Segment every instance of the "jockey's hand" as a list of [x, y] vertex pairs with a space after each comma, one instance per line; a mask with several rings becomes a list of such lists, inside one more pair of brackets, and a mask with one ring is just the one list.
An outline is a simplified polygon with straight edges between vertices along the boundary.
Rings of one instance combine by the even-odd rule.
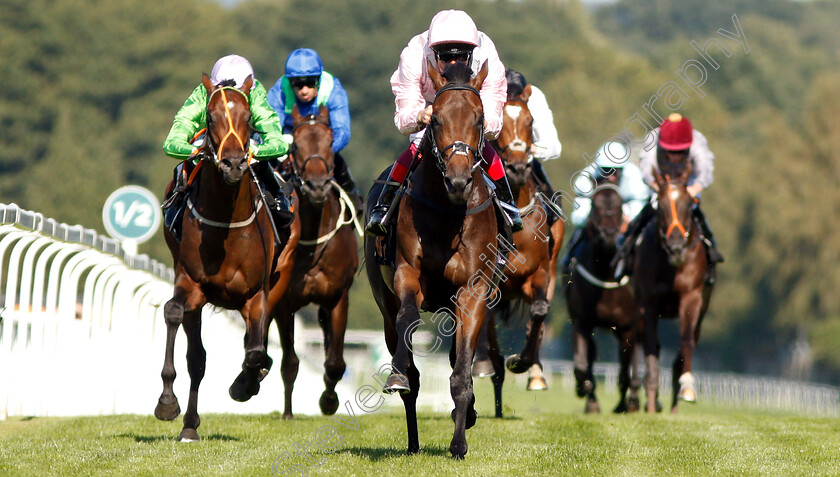
[[697, 196], [703, 189], [702, 185], [698, 184], [699, 183], [694, 183], [694, 184], [687, 186], [687, 190], [689, 194], [690, 194], [692, 198], [696, 198]]
[[429, 125], [430, 121], [433, 111], [433, 105], [428, 105], [427, 107], [419, 112], [417, 116], [417, 123], [424, 125]]

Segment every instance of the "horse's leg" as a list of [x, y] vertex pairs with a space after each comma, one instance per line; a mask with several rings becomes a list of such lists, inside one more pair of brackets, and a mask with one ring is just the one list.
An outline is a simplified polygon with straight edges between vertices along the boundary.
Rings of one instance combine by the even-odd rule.
[[324, 415], [333, 415], [339, 407], [339, 400], [335, 390], [336, 384], [343, 376], [346, 369], [346, 364], [343, 357], [344, 339], [347, 321], [348, 299], [348, 290], [345, 289], [338, 303], [333, 307], [329, 313], [325, 307], [321, 306], [318, 311], [319, 322], [322, 327], [324, 334], [325, 360], [324, 365], [324, 380], [326, 387], [319, 400], [319, 407]]
[[488, 312], [485, 318], [485, 325], [489, 347], [488, 354], [489, 358], [492, 363], [495, 374], [491, 377], [494, 389], [495, 413], [496, 418], [503, 418], [502, 403], [502, 391], [505, 374], [504, 358], [499, 347], [494, 317], [493, 312]]
[[539, 355], [545, 331], [545, 321], [543, 321], [540, 326], [539, 332], [537, 336], [535, 356], [534, 362], [529, 369], [528, 376], [528, 383], [526, 389], [529, 391], [544, 390], [548, 390], [548, 386], [543, 374], [543, 370]]
[[294, 315], [292, 311], [281, 304], [278, 308], [275, 319], [280, 337], [280, 342], [283, 355], [281, 361], [281, 374], [284, 385], [284, 410], [283, 415], [284, 419], [293, 419], [292, 400], [292, 395], [296, 378], [298, 374], [299, 366], [299, 360], [294, 348]]
[[543, 323], [549, 311], [549, 302], [547, 298], [546, 289], [549, 275], [541, 268], [528, 279], [523, 287], [523, 294], [530, 303], [530, 318], [526, 330], [526, 343], [521, 353], [510, 357], [507, 362], [508, 369], [514, 373], [522, 373], [528, 370], [534, 363], [538, 362], [538, 353], [541, 342], [540, 335], [543, 330]]
[[702, 306], [702, 295], [700, 289], [684, 295], [680, 301], [679, 309], [680, 321], [680, 348], [673, 367], [673, 387], [675, 391], [672, 412], [676, 412], [678, 400], [682, 400], [691, 403], [696, 402], [696, 392], [692, 370], [692, 360], [699, 334], [700, 314]]
[[266, 351], [266, 338], [267, 330], [270, 319], [267, 301], [267, 295], [265, 291], [261, 291], [248, 300], [241, 311], [246, 323], [247, 342], [245, 348], [245, 358], [242, 365], [243, 370], [237, 377], [229, 389], [230, 397], [237, 401], [245, 402], [258, 393], [260, 388], [260, 380], [268, 371], [269, 360]]
[[201, 310], [194, 310], [184, 315], [183, 327], [187, 338], [187, 365], [190, 378], [190, 391], [187, 409], [184, 416], [184, 425], [178, 441], [187, 442], [194, 442], [200, 440], [196, 429], [200, 424], [200, 418], [197, 411], [197, 404], [198, 390], [205, 373], [206, 357], [206, 352], [202, 342], [201, 333]]
[[[419, 385], [419, 372], [414, 365], [411, 346], [413, 333], [416, 329], [420, 320], [419, 307], [422, 299], [419, 281], [419, 271], [411, 267], [403, 266], [397, 269], [394, 280], [394, 288], [400, 298], [401, 306], [396, 316], [394, 329], [395, 335], [390, 338], [394, 343], [391, 373], [388, 377], [383, 391], [387, 393], [399, 392], [408, 395], [402, 396], [405, 410], [408, 438], [408, 454], [419, 453], [419, 442], [416, 417], [416, 400], [419, 390], [411, 388], [413, 382]], [[386, 340], [389, 339], [387, 325], [386, 327]], [[415, 373], [416, 377], [412, 378]]]
[[173, 298], [164, 305], [164, 317], [167, 328], [164, 365], [161, 374], [163, 385], [163, 389], [154, 413], [157, 418], [163, 420], [174, 420], [180, 413], [180, 408], [173, 390], [173, 385], [176, 374], [174, 363], [174, 347], [177, 331], [184, 319], [185, 309], [199, 312], [204, 303], [204, 299], [198, 287], [184, 275], [180, 275], [177, 280]]
[[655, 311], [649, 306], [645, 308], [642, 316], [644, 329], [644, 334], [643, 343], [646, 368], [645, 385], [647, 398], [646, 411], [650, 413], [658, 412], [662, 409], [658, 401], [659, 367], [658, 318]]
[[587, 401], [585, 407], [585, 412], [596, 412], [597, 402], [596, 400], [592, 406], [594, 396], [595, 384], [595, 379], [591, 372], [592, 366], [591, 359], [594, 353], [592, 349], [595, 343], [591, 340], [592, 331], [591, 327], [584, 327], [578, 324], [583, 318], [575, 316], [573, 328], [574, 371], [576, 382], [576, 393], [578, 397], [586, 397]]
[[450, 451], [454, 459], [463, 459], [468, 450], [465, 434], [465, 430], [471, 427], [475, 424], [477, 414], [474, 407], [475, 401], [471, 371], [471, 366], [480, 330], [486, 314], [486, 300], [481, 298], [489, 296], [491, 290], [483, 290], [487, 293], [481, 294], [481, 290], [477, 290], [479, 294], [477, 298], [469, 293], [462, 294], [456, 314], [458, 326], [454, 338], [455, 355], [453, 371], [450, 377], [450, 390], [455, 406], [453, 417], [455, 423], [455, 427], [452, 440], [450, 444]]
[[636, 403], [635, 410], [629, 401], [627, 396], [627, 392], [631, 384], [630, 368], [632, 364], [634, 351], [633, 342], [635, 338], [632, 328], [620, 332], [616, 332], [619, 348], [619, 357], [620, 367], [618, 379], [620, 398], [619, 402], [613, 413], [622, 413], [638, 411], [638, 403]]

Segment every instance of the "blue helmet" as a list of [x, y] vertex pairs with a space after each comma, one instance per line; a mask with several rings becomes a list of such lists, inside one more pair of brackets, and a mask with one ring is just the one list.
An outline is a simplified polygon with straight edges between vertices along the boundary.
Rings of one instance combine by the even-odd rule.
[[291, 52], [288, 57], [285, 64], [285, 75], [290, 78], [297, 77], [303, 77], [320, 76], [323, 71], [323, 64], [318, 54], [314, 50], [307, 48], [301, 48]]

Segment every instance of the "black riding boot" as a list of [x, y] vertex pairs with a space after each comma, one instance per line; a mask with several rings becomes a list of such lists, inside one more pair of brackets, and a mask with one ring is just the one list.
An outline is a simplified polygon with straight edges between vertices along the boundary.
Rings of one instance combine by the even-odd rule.
[[385, 221], [388, 211], [394, 200], [397, 191], [401, 184], [397, 182], [389, 180], [384, 184], [376, 203], [371, 210], [371, 214], [365, 229], [368, 234], [375, 236], [385, 236], [387, 233], [387, 225]]
[[627, 230], [623, 236], [623, 242], [620, 246], [614, 259], [616, 265], [615, 274], [615, 278], [620, 278], [625, 272], [630, 253], [638, 236], [650, 220], [656, 215], [656, 211], [650, 203], [647, 203], [634, 219], [627, 225]]
[[577, 250], [582, 242], [585, 226], [579, 226], [581, 227], [576, 227], [567, 245], [565, 253], [561, 260], [561, 274], [566, 275], [570, 274], [571, 259], [577, 254]]
[[699, 207], [693, 207], [693, 215], [701, 229], [702, 234], [707, 247], [707, 255], [709, 262], [713, 264], [716, 263], [723, 262], [725, 257], [716, 249], [716, 243], [711, 230], [705, 217]]
[[512, 196], [512, 193], [506, 176], [502, 176], [500, 179], [493, 181], [496, 189], [496, 194], [505, 213], [510, 223], [512, 232], [517, 232], [523, 229], [524, 227], [519, 211]]
[[[532, 173], [537, 183], [537, 190], [547, 197], [550, 201], [554, 195], [554, 189], [553, 189], [543, 167], [538, 159], [533, 159], [531, 162], [531, 166]], [[552, 207], [546, 207], [547, 221], [548, 226], [551, 227], [553, 224], [559, 217], [554, 211]]]
[[262, 185], [266, 203], [278, 229], [284, 229], [290, 226], [294, 219], [294, 214], [291, 210], [289, 198], [283, 190], [278, 178], [267, 161], [256, 162], [254, 167], [257, 177]]
[[356, 186], [352, 176], [342, 156], [338, 152], [334, 156], [334, 178], [339, 185], [348, 195], [356, 208], [357, 212], [363, 211], [363, 200]]
[[194, 166], [191, 161], [181, 161], [175, 168], [173, 174], [174, 186], [170, 193], [161, 206], [164, 217], [164, 226], [169, 230], [176, 241], [180, 242], [181, 226], [187, 188], [187, 176]]

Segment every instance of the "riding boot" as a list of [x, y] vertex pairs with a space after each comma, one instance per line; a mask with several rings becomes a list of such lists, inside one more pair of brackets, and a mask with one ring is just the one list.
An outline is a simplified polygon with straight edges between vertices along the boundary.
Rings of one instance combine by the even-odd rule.
[[375, 236], [385, 236], [387, 233], [387, 225], [385, 221], [389, 209], [401, 184], [401, 183], [389, 180], [382, 189], [376, 203], [371, 210], [371, 214], [365, 229], [368, 234]]
[[561, 260], [561, 274], [566, 275], [570, 274], [571, 259], [577, 254], [577, 250], [582, 242], [583, 236], [584, 226], [580, 226], [575, 228], [574, 232], [567, 245], [565, 253]]
[[356, 209], [357, 213], [361, 212], [363, 209], [363, 200], [356, 186], [352, 176], [342, 156], [338, 152], [334, 156], [334, 178], [341, 188], [347, 193]]
[[269, 163], [265, 161], [258, 162], [254, 167], [258, 179], [262, 185], [265, 201], [278, 229], [284, 229], [289, 227], [294, 219], [294, 214], [291, 210], [291, 205], [288, 196], [283, 190], [278, 178]]
[[651, 204], [647, 203], [632, 221], [628, 224], [627, 229], [621, 238], [622, 242], [619, 247], [615, 257], [613, 261], [616, 267], [615, 272], [615, 277], [618, 278], [622, 277], [627, 267], [631, 251], [638, 236], [650, 220], [655, 216], [656, 212]]
[[698, 206], [693, 208], [693, 215], [701, 229], [702, 234], [707, 247], [707, 255], [709, 262], [713, 264], [723, 262], [725, 257], [716, 249], [716, 243], [711, 230], [704, 215]]
[[522, 220], [519, 214], [519, 210], [514, 201], [510, 187], [506, 176], [503, 175], [500, 179], [493, 181], [496, 189], [496, 194], [504, 212], [507, 217], [511, 227], [512, 232], [517, 232], [523, 229], [524, 227]]
[[[531, 166], [532, 174], [537, 183], [537, 190], [547, 197], [550, 200], [554, 197], [554, 189], [552, 187], [543, 167], [538, 159], [533, 159], [531, 162]], [[547, 216], [547, 223], [550, 228], [559, 217], [552, 207], [545, 207]]]
[[161, 206], [164, 217], [164, 226], [169, 230], [176, 241], [180, 242], [181, 228], [181, 218], [183, 215], [187, 186], [187, 176], [193, 165], [191, 161], [181, 161], [175, 168], [173, 174], [174, 186], [170, 193]]

